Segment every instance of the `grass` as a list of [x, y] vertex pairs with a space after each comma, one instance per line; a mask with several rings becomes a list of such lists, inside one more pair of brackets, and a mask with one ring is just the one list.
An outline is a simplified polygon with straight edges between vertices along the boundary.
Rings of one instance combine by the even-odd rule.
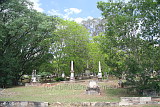
[[[8, 88], [1, 91], [0, 92], [0, 101], [31, 101], [44, 102], [48, 102], [51, 104], [55, 102], [67, 103], [80, 102], [118, 102], [120, 101], [120, 97], [132, 97], [137, 95], [130, 95], [128, 94], [126, 89], [121, 88], [117, 88], [116, 89], [118, 80], [113, 80], [111, 81], [98, 83], [100, 87], [101, 91], [101, 95], [86, 95], [85, 92], [88, 82], [69, 83], [63, 83], [59, 82], [59, 83], [51, 87], [41, 86], [29, 86], [27, 87], [23, 86]], [[136, 105], [134, 106], [129, 106], [132, 107], [159, 107], [159, 105]]]
[[126, 92], [126, 91], [127, 90], [118, 88], [119, 89], [109, 89], [104, 86], [110, 86], [115, 85], [115, 81], [112, 82], [99, 83], [102, 93], [101, 95], [86, 95], [85, 92], [88, 82], [72, 83], [60, 83], [57, 85], [51, 87], [37, 86], [36, 87], [30, 86], [26, 87], [24, 86], [18, 87], [8, 88], [2, 91], [0, 95], [0, 101], [32, 101], [47, 102], [51, 103], [56, 102], [68, 103], [69, 102], [119, 102], [120, 98], [120, 97], [129, 96]]

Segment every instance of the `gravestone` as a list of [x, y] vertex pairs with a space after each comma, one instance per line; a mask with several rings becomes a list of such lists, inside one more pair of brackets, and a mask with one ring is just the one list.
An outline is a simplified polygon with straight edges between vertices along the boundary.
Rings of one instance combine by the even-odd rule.
[[31, 81], [30, 83], [25, 83], [25, 86], [40, 86], [41, 84], [40, 82], [39, 84], [40, 75], [36, 75], [36, 70], [33, 70], [32, 74]]
[[90, 81], [88, 86], [86, 90], [86, 94], [91, 95], [100, 95], [100, 89], [96, 81], [92, 80], [93, 81]]
[[65, 78], [65, 74], [63, 70], [62, 77], [63, 78]]
[[98, 80], [101, 81], [102, 81], [102, 76], [101, 67], [100, 60], [99, 63], [99, 67], [98, 76]]
[[31, 82], [37, 82], [36, 71], [37, 70], [33, 70], [32, 75]]
[[73, 66], [73, 61], [71, 61], [71, 72], [70, 70], [71, 74], [70, 77], [70, 81], [75, 81], [74, 73]]

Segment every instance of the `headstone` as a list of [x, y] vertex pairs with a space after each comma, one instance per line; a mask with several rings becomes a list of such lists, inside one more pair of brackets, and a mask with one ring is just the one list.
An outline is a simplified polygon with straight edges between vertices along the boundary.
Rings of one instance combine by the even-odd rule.
[[73, 61], [71, 61], [71, 72], [70, 70], [71, 74], [70, 77], [70, 81], [75, 81], [74, 73], [73, 66]]
[[94, 94], [99, 95], [100, 95], [100, 89], [96, 81], [92, 80], [93, 81], [90, 81], [88, 86], [86, 90], [86, 94], [91, 95], [96, 95]]
[[62, 76], [62, 78], [65, 78], [65, 73], [63, 71]]
[[33, 70], [32, 75], [31, 82], [37, 82], [36, 71], [37, 70]]
[[102, 81], [102, 77], [101, 66], [100, 61], [99, 60], [99, 66], [98, 79], [100, 81]]

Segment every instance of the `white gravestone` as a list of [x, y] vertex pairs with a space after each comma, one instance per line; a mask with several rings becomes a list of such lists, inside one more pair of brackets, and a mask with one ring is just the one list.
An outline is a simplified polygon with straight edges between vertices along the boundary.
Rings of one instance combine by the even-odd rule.
[[65, 78], [65, 73], [63, 71], [62, 76], [62, 78]]
[[33, 82], [37, 82], [36, 74], [36, 70], [33, 70], [32, 75], [32, 79], [31, 77], [32, 81]]
[[73, 66], [73, 61], [71, 61], [71, 72], [70, 70], [71, 74], [70, 77], [70, 81], [75, 81], [74, 73]]
[[98, 82], [91, 80], [93, 81], [90, 81], [86, 91], [86, 94], [91, 95], [96, 95], [94, 94], [99, 95], [100, 95], [100, 89], [97, 83]]
[[90, 81], [89, 83], [89, 87], [92, 88], [97, 88], [98, 86], [97, 82], [95, 81]]
[[99, 60], [99, 70], [98, 75], [98, 79], [101, 80], [102, 78], [101, 65]]

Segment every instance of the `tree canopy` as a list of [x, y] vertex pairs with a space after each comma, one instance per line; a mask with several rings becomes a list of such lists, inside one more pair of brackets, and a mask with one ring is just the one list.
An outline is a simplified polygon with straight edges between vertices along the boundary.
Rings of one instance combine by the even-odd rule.
[[[127, 2], [110, 0], [107, 2], [97, 2], [97, 8], [101, 10], [103, 18], [95, 18], [85, 21], [80, 24], [76, 23], [76, 22], [63, 19], [56, 16], [50, 16], [33, 10], [32, 3], [27, 0], [2, 0], [0, 4], [0, 71], [1, 75], [0, 80], [0, 87], [11, 85], [17, 85], [18, 81], [23, 74], [31, 74], [32, 70], [37, 70], [38, 74], [52, 74], [54, 73], [60, 75], [64, 71], [68, 76], [70, 72], [70, 61], [74, 61], [74, 68], [76, 75], [84, 73], [88, 62], [90, 71], [96, 73], [98, 72], [98, 62], [101, 61], [102, 67], [102, 72], [107, 72], [120, 78], [125, 75], [126, 79], [126, 84], [130, 86], [138, 87], [139, 91], [146, 89], [160, 90], [160, 40], [159, 33], [160, 29], [159, 24], [160, 19], [159, 12], [160, 4], [159, 0], [131, 0]], [[155, 75], [155, 71], [157, 71]]]
[[[102, 36], [101, 46], [104, 52], [108, 54], [110, 58], [106, 60], [106, 62], [113, 70], [115, 74], [119, 74], [122, 75], [123, 73], [126, 75], [127, 83], [136, 87], [140, 90], [147, 89], [145, 88], [159, 90], [160, 88], [159, 79], [159, 75], [152, 76], [154, 70], [158, 71], [160, 70], [159, 65], [159, 52], [160, 48], [159, 41], [160, 41], [159, 34], [159, 2], [154, 0], [130, 0], [128, 3], [120, 1], [118, 2], [114, 1], [102, 2], [103, 1], [99, 2], [98, 3], [97, 7], [102, 11], [102, 14], [105, 18], [107, 22], [106, 23], [105, 35]], [[157, 47], [154, 45], [158, 44], [158, 46]]]
[[49, 53], [49, 48], [50, 46], [53, 42], [54, 37], [53, 33], [51, 36], [51, 34], [55, 29], [56, 22], [54, 18], [38, 12], [30, 8], [31, 4], [25, 0], [6, 0], [0, 5], [1, 13], [0, 12], [1, 17], [0, 22], [1, 26], [0, 39], [0, 70], [1, 72], [0, 85], [15, 84], [16, 84], [20, 77], [22, 75], [25, 73], [30, 72], [43, 62], [47, 61], [52, 55]]

